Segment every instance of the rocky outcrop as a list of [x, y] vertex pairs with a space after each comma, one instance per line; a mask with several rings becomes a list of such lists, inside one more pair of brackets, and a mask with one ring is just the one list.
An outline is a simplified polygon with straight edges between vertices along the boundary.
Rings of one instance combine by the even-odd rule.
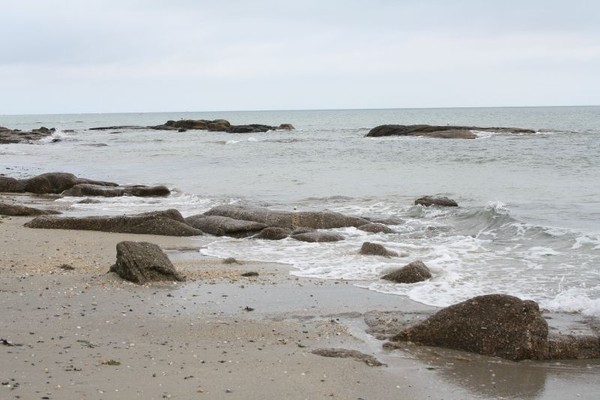
[[181, 215], [177, 210], [171, 210], [152, 212], [128, 216], [107, 216], [87, 217], [77, 218], [73, 217], [65, 218], [46, 216], [37, 217], [24, 225], [29, 228], [52, 229], [88, 230], [121, 233], [148, 234], [154, 235], [175, 236], [193, 236], [202, 235], [201, 231], [187, 224]]
[[[290, 124], [282, 124], [278, 126], [274, 126], [261, 124], [232, 125], [229, 121], [222, 119], [216, 120], [177, 120], [179, 121], [169, 120], [165, 124], [148, 127], [149, 129], [162, 130], [175, 130], [181, 132], [189, 130], [202, 130], [235, 133], [251, 133], [264, 132], [276, 130], [292, 130], [295, 128]], [[102, 128], [93, 128], [97, 130]]]
[[87, 196], [110, 197], [132, 196], [141, 197], [160, 197], [169, 196], [171, 192], [166, 186], [147, 186], [143, 185], [121, 186], [105, 186], [94, 184], [77, 184], [61, 193], [64, 196], [70, 196], [83, 197]]
[[499, 127], [480, 127], [458, 126], [406, 125], [382, 125], [374, 128], [365, 136], [370, 137], [401, 136], [419, 136], [435, 138], [454, 139], [474, 139], [478, 136], [472, 131], [494, 132], [501, 133], [524, 134], [534, 134], [535, 130], [517, 128]]
[[[392, 338], [393, 342], [408, 341], [423, 345], [434, 346], [466, 351], [513, 360], [534, 359], [541, 360], [547, 358], [548, 342], [548, 326], [536, 303], [532, 301], [524, 301], [513, 296], [495, 294], [481, 296], [444, 308], [422, 322], [403, 330]], [[386, 347], [395, 347], [392, 343]]]
[[368, 223], [368, 224], [360, 226], [357, 228], [360, 230], [371, 233], [384, 233], [388, 234], [390, 233], [394, 233], [394, 230], [393, 230], [386, 225], [381, 223]]
[[266, 225], [258, 222], [233, 219], [228, 217], [218, 216], [195, 215], [186, 218], [185, 220], [189, 225], [206, 233], [218, 236], [229, 236], [238, 238], [247, 237], [254, 235], [266, 228]]
[[36, 141], [51, 135], [55, 132], [55, 128], [50, 128], [42, 127], [28, 131], [14, 130], [4, 127], [0, 127], [0, 144], [28, 143]]
[[422, 205], [428, 207], [433, 205], [445, 207], [458, 207], [457, 202], [447, 197], [439, 196], [425, 196], [415, 200], [414, 205]]
[[43, 215], [60, 214], [60, 211], [50, 210], [43, 210], [12, 203], [0, 202], [0, 215], [13, 216], [36, 216]]
[[387, 257], [397, 257], [398, 253], [393, 251], [387, 250], [383, 245], [375, 243], [368, 242], [364, 242], [362, 245], [359, 253], [362, 255], [373, 255]]
[[290, 237], [299, 241], [315, 243], [316, 242], [335, 242], [339, 241], [344, 240], [343, 236], [339, 234], [331, 232], [316, 231], [307, 232], [294, 234]]
[[43, 174], [27, 179], [17, 179], [6, 177], [0, 177], [0, 191], [5, 192], [26, 192], [38, 194], [59, 194], [79, 184], [91, 184], [101, 186], [117, 186], [117, 183], [97, 181], [78, 177], [69, 173], [53, 172]]
[[204, 214], [223, 216], [235, 219], [259, 222], [271, 227], [277, 227], [291, 229], [300, 228], [323, 229], [330, 229], [346, 227], [358, 227], [369, 223], [369, 221], [362, 218], [343, 215], [339, 213], [326, 211], [320, 212], [305, 211], [303, 212], [293, 212], [272, 210], [264, 208], [248, 206], [226, 205], [215, 207]]
[[275, 240], [282, 240], [290, 236], [292, 232], [291, 230], [286, 228], [272, 227], [267, 227], [257, 234], [253, 236], [254, 239]]
[[173, 265], [164, 252], [155, 244], [144, 242], [137, 242], [125, 241], [117, 244], [116, 248], [117, 252], [117, 256], [116, 263], [110, 268], [110, 272], [114, 272], [124, 279], [139, 284], [144, 284], [156, 281], [184, 281], [185, 277], [176, 271]]
[[430, 271], [428, 267], [421, 261], [417, 260], [397, 270], [383, 276], [382, 279], [392, 281], [396, 283], [405, 283], [407, 284], [420, 282], [431, 278], [432, 276]]

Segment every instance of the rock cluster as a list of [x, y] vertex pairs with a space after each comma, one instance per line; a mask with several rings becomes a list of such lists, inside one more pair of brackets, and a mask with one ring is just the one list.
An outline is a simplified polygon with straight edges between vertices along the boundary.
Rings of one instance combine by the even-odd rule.
[[408, 125], [397, 125], [389, 124], [378, 126], [370, 130], [366, 137], [404, 136], [419, 136], [435, 138], [452, 139], [474, 139], [478, 137], [473, 131], [495, 132], [504, 133], [529, 134], [535, 134], [534, 130], [518, 128], [498, 127], [480, 127], [458, 126]]
[[28, 131], [15, 130], [3, 127], [0, 127], [0, 144], [26, 143], [30, 143], [51, 135], [55, 132], [55, 128], [50, 128], [42, 127]]
[[255, 124], [233, 125], [228, 121], [223, 119], [211, 120], [191, 120], [169, 120], [163, 124], [152, 126], [111, 126], [88, 128], [91, 130], [114, 130], [125, 129], [129, 130], [140, 129], [147, 129], [183, 132], [190, 130], [201, 130], [217, 132], [240, 133], [251, 133], [264, 132], [278, 130], [286, 130], [290, 131], [295, 129], [292, 124], [286, 123], [275, 126], [260, 124]]

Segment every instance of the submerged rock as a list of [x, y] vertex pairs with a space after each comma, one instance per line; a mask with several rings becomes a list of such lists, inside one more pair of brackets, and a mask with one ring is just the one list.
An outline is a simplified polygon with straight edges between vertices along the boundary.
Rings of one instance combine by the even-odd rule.
[[184, 281], [185, 277], [177, 272], [171, 262], [163, 251], [155, 244], [144, 242], [137, 242], [125, 241], [117, 244], [117, 259], [115, 264], [109, 270], [116, 273], [123, 279], [139, 284], [143, 284], [155, 281]]
[[478, 137], [473, 131], [495, 132], [504, 133], [527, 134], [535, 134], [534, 130], [518, 128], [498, 127], [479, 127], [457, 126], [407, 125], [381, 125], [371, 129], [366, 136], [371, 137], [398, 136], [421, 136], [434, 138], [455, 139], [474, 139]]
[[339, 234], [331, 232], [312, 231], [309, 232], [294, 234], [291, 237], [296, 240], [307, 242], [335, 242], [339, 241], [344, 240], [343, 236]]
[[142, 197], [162, 197], [170, 195], [170, 190], [165, 186], [147, 186], [143, 185], [121, 186], [105, 186], [93, 184], [78, 184], [63, 192], [62, 195], [67, 196], [72, 196], [81, 197], [88, 196], [111, 197], [131, 196]]
[[390, 233], [394, 233], [394, 230], [390, 228], [386, 225], [382, 223], [369, 223], [358, 227], [358, 229], [366, 232], [375, 233], [384, 233], [388, 234]]
[[256, 239], [273, 240], [282, 240], [290, 236], [292, 232], [291, 230], [286, 228], [272, 227], [267, 227], [257, 234], [252, 237]]
[[185, 220], [189, 225], [206, 233], [218, 236], [229, 236], [238, 238], [251, 236], [266, 228], [265, 224], [252, 221], [241, 220], [220, 216], [207, 216], [202, 214], [188, 217]]
[[447, 197], [441, 196], [425, 196], [415, 200], [414, 205], [422, 205], [428, 207], [433, 205], [447, 207], [458, 207], [457, 202]]
[[393, 251], [387, 250], [383, 245], [375, 243], [368, 242], [364, 242], [362, 245], [359, 253], [362, 255], [373, 255], [387, 257], [397, 257], [398, 253]]
[[205, 213], [205, 215], [214, 215], [223, 216], [235, 219], [259, 222], [271, 227], [277, 227], [291, 229], [300, 228], [323, 229], [330, 229], [346, 227], [357, 227], [368, 224], [368, 220], [358, 217], [346, 216], [340, 213], [327, 211], [317, 212], [308, 211], [300, 212], [293, 212], [273, 210], [265, 208], [249, 206], [225, 205], [215, 207]]
[[[532, 301], [524, 301], [509, 295], [492, 294], [476, 297], [440, 310], [424, 321], [403, 330], [391, 339], [393, 342], [408, 341], [423, 345], [436, 346], [472, 352], [490, 356], [496, 356], [515, 361], [526, 359], [534, 359], [541, 360], [546, 358], [548, 345], [548, 326], [536, 303]], [[392, 343], [386, 347], [395, 347]]]
[[202, 231], [194, 228], [187, 224], [181, 215], [177, 210], [171, 209], [171, 210], [152, 212], [139, 214], [128, 216], [108, 216], [86, 217], [79, 218], [73, 217], [65, 218], [45, 216], [38, 217], [24, 225], [29, 228], [56, 229], [88, 230], [121, 233], [148, 234], [170, 236], [193, 236], [202, 235]]
[[385, 275], [381, 278], [383, 279], [391, 281], [398, 283], [407, 283], [407, 284], [420, 282], [431, 278], [432, 276], [430, 271], [428, 267], [421, 261], [417, 260], [395, 271]]

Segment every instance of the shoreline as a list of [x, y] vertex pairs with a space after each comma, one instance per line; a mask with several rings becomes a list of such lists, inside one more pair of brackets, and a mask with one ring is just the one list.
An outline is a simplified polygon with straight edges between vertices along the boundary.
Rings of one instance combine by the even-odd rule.
[[[2, 338], [18, 346], [0, 346], [4, 374], [0, 390], [6, 398], [191, 398], [271, 399], [282, 398], [427, 398], [533, 398], [556, 399], [568, 397], [593, 398], [600, 388], [600, 360], [516, 363], [452, 350], [407, 345], [403, 351], [386, 351], [381, 342], [365, 332], [364, 314], [370, 311], [429, 312], [434, 309], [399, 296], [387, 295], [356, 287], [350, 281], [329, 281], [292, 277], [289, 266], [240, 260], [240, 264], [223, 264], [222, 260], [204, 256], [196, 251], [212, 237], [172, 237], [80, 231], [29, 229], [22, 226], [30, 217], [8, 217], [0, 222], [2, 234], [0, 297]], [[149, 241], [162, 247], [179, 271], [189, 276], [186, 283], [139, 286], [125, 282], [107, 271], [115, 259], [115, 244], [123, 240]], [[376, 367], [351, 359], [321, 357], [310, 352], [320, 348], [343, 348], [371, 355], [388, 366]], [[258, 271], [257, 278], [240, 277], [241, 272]], [[59, 269], [59, 265], [70, 264], [74, 270]]]

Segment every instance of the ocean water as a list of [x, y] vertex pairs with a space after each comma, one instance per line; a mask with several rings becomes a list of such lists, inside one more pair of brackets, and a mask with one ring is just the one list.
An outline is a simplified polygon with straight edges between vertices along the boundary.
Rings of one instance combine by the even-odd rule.
[[[547, 107], [535, 108], [416, 109], [108, 114], [0, 116], [0, 125], [24, 130], [44, 126], [58, 129], [53, 137], [36, 144], [0, 145], [0, 173], [20, 178], [51, 171], [73, 172], [78, 176], [127, 184], [165, 184], [174, 190], [172, 196], [162, 199], [115, 198], [102, 200], [101, 204], [77, 204], [78, 198], [57, 199], [70, 215], [120, 214], [177, 207], [185, 216], [204, 212], [215, 205], [237, 203], [265, 206], [275, 209], [329, 210], [375, 218], [399, 220], [392, 234], [370, 234], [354, 229], [340, 229], [347, 240], [328, 244], [309, 244], [292, 240], [274, 242], [258, 240], [217, 238], [202, 252], [215, 256], [281, 262], [294, 266], [294, 275], [328, 279], [349, 279], [368, 289], [404, 296], [430, 305], [445, 306], [479, 294], [504, 293], [538, 301], [545, 309], [600, 316], [600, 107]], [[521, 127], [534, 129], [537, 134], [519, 135], [486, 132], [473, 140], [446, 140], [423, 138], [364, 138], [371, 127], [386, 123]], [[205, 119], [225, 118], [235, 124], [258, 123], [271, 124], [292, 123], [297, 130], [249, 134], [190, 131], [184, 133], [144, 130], [89, 131], [90, 127], [120, 125], [153, 125], [180, 118]], [[391, 284], [378, 279], [383, 273], [418, 259], [423, 260], [433, 272], [433, 280], [411, 285]], [[461, 205], [452, 209], [415, 207], [414, 199], [427, 194], [449, 196]], [[357, 254], [363, 241], [379, 242], [402, 255], [398, 258], [365, 257]]]

